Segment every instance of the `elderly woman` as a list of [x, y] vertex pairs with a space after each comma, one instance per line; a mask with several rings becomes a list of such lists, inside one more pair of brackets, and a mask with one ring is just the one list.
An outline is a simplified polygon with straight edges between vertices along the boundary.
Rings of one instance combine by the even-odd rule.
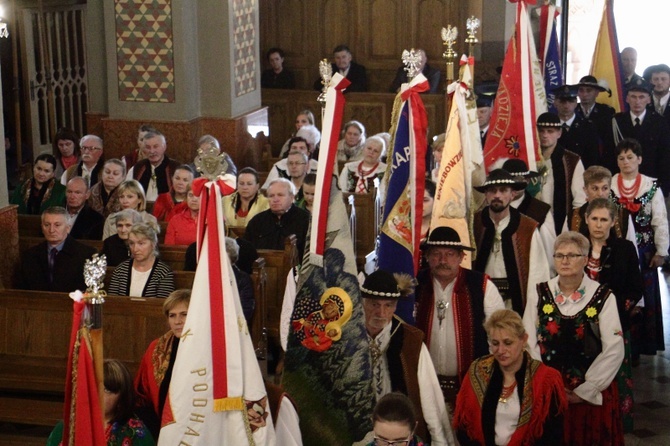
[[558, 276], [548, 281], [538, 284], [535, 292], [529, 294], [523, 318], [524, 326], [527, 332], [530, 351], [533, 357], [558, 370], [562, 375], [569, 407], [564, 422], [564, 445], [623, 445], [623, 434], [615, 378], [624, 357], [623, 336], [615, 297], [609, 288], [589, 278], [584, 271], [587, 266], [590, 246], [587, 238], [577, 232], [571, 231], [558, 235], [554, 247], [554, 263]]
[[163, 304], [163, 311], [166, 317], [169, 329], [163, 336], [151, 342], [142, 359], [135, 380], [135, 388], [140, 399], [141, 412], [148, 425], [157, 438], [160, 427], [160, 421], [168, 389], [181, 335], [186, 319], [192, 291], [185, 289], [180, 289], [171, 293]]
[[175, 169], [172, 179], [172, 185], [169, 192], [159, 194], [154, 204], [153, 210], [153, 214], [158, 221], [164, 221], [169, 222], [175, 214], [175, 206], [183, 202], [187, 199], [187, 194], [190, 186], [194, 178], [194, 173], [190, 166], [186, 165], [181, 165]]
[[130, 230], [134, 224], [139, 223], [143, 221], [142, 216], [136, 211], [132, 209], [126, 209], [114, 214], [113, 217], [117, 229], [117, 233], [109, 237], [103, 241], [103, 245], [101, 253], [106, 256], [108, 266], [117, 266], [122, 262], [130, 258], [130, 253], [128, 245], [128, 239]]
[[667, 212], [663, 196], [656, 179], [640, 174], [639, 169], [642, 162], [642, 148], [636, 140], [627, 138], [618, 143], [615, 151], [620, 172], [612, 177], [611, 191], [615, 197], [618, 205], [628, 210], [632, 218], [636, 236], [640, 265], [645, 284], [644, 301], [643, 324], [633, 328], [633, 338], [632, 342], [633, 358], [638, 359], [640, 354], [655, 355], [657, 351], [665, 349], [660, 289], [658, 283], [658, 267], [663, 265], [670, 243]]
[[131, 258], [120, 263], [115, 269], [108, 288], [108, 293], [114, 295], [142, 297], [153, 297], [166, 298], [175, 288], [174, 278], [170, 266], [158, 259], [158, 247], [157, 230], [149, 224], [143, 222], [132, 225], [128, 237], [128, 242]]
[[245, 167], [238, 172], [237, 179], [237, 191], [223, 198], [223, 209], [226, 225], [231, 226], [244, 226], [257, 214], [269, 208], [269, 204], [267, 198], [259, 193], [260, 185], [258, 172], [254, 169], [250, 167]]
[[67, 128], [62, 128], [57, 131], [53, 141], [53, 154], [56, 159], [57, 163], [55, 171], [55, 177], [60, 178], [64, 172], [66, 170], [80, 161], [81, 151], [79, 144], [79, 138], [75, 132]]
[[471, 365], [458, 395], [453, 423], [461, 445], [561, 445], [563, 441], [563, 413], [567, 407], [567, 403], [560, 373], [532, 358], [526, 350], [528, 335], [525, 330], [520, 316], [512, 310], [502, 309], [494, 312], [484, 323], [491, 354], [477, 359]]
[[643, 295], [644, 285], [638, 262], [638, 258], [635, 245], [628, 240], [617, 238], [612, 230], [616, 222], [618, 211], [615, 205], [607, 199], [597, 198], [589, 202], [586, 209], [585, 216], [591, 247], [586, 268], [586, 274], [592, 279], [610, 288], [616, 297], [619, 316], [624, 336], [625, 356], [617, 377], [621, 413], [623, 418], [624, 432], [633, 432], [633, 382], [630, 339], [631, 313], [637, 309], [636, 305]]
[[197, 240], [197, 223], [200, 207], [200, 199], [195, 195], [191, 189], [191, 185], [187, 185], [187, 190], [186, 201], [180, 204], [174, 208], [174, 213], [167, 226], [164, 245], [189, 245]]
[[90, 188], [91, 192], [87, 202], [90, 207], [102, 215], [106, 218], [111, 214], [121, 210], [121, 206], [118, 196], [118, 187], [124, 181], [126, 174], [125, 164], [120, 159], [110, 159], [104, 163], [102, 173], [102, 180]]
[[357, 161], [361, 159], [363, 145], [366, 139], [365, 128], [359, 121], [353, 120], [345, 124], [342, 134], [342, 138], [337, 145], [337, 160], [342, 162]]
[[[142, 217], [143, 221], [152, 225], [157, 228], [159, 228], [158, 222], [154, 216], [146, 212], [146, 199], [143, 187], [137, 180], [126, 180], [118, 186], [117, 194], [120, 204], [121, 210], [130, 209], [136, 210]], [[117, 233], [116, 225], [111, 215], [106, 218], [102, 239], [103, 240]]]
[[35, 163], [33, 169], [33, 177], [20, 184], [15, 190], [9, 203], [18, 205], [18, 213], [22, 214], [41, 215], [42, 211], [53, 206], [65, 206], [65, 186], [55, 179], [55, 171], [57, 163], [55, 157], [49, 154], [41, 154], [35, 159]]
[[[102, 403], [104, 415], [106, 446], [152, 446], [156, 444], [152, 435], [143, 422], [134, 414], [136, 396], [133, 387], [132, 375], [125, 364], [117, 359], [106, 359], [103, 364], [104, 382], [104, 395]], [[63, 424], [61, 421], [56, 427], [47, 440], [47, 446], [53, 446], [62, 445]]]
[[339, 183], [340, 189], [344, 192], [352, 192], [361, 194], [368, 193], [374, 190], [374, 179], [382, 179], [386, 169], [386, 164], [380, 161], [386, 150], [386, 143], [380, 136], [376, 135], [366, 139], [362, 152], [363, 157], [361, 161], [354, 161], [345, 164], [339, 178]]

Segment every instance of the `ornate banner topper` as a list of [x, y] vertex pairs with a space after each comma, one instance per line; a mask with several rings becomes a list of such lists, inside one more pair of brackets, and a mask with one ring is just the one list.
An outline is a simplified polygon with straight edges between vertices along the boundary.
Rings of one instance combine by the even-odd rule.
[[201, 175], [211, 181], [212, 181], [226, 173], [228, 166], [224, 154], [212, 143], [198, 149], [198, 154], [194, 160], [196, 168]]

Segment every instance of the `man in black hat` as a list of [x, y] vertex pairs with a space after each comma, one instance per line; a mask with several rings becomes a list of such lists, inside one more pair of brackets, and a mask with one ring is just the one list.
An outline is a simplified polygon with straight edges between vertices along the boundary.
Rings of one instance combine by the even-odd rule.
[[[524, 189], [513, 192], [513, 198], [511, 206], [537, 222], [540, 235], [550, 268], [553, 274], [553, 252], [556, 233], [554, 221], [550, 206], [546, 203], [532, 196]], [[517, 182], [523, 182], [527, 185], [532, 182], [540, 181], [540, 174], [534, 171], [530, 171], [524, 161], [520, 159], [508, 159], [501, 167], [512, 175]]]
[[605, 156], [605, 146], [599, 144], [599, 138], [597, 129], [594, 123], [587, 119], [577, 115], [575, 111], [577, 107], [577, 88], [568, 85], [565, 85], [553, 90], [555, 97], [554, 105], [560, 120], [562, 132], [558, 142], [563, 147], [579, 155], [585, 168], [591, 165], [603, 165], [607, 161], [612, 165], [614, 161], [613, 151], [608, 152], [610, 156]]
[[522, 315], [525, 308], [527, 293], [538, 284], [549, 279], [550, 273], [547, 256], [538, 231], [538, 223], [510, 206], [513, 196], [513, 191], [523, 190], [527, 184], [516, 181], [513, 176], [503, 169], [492, 170], [483, 185], [474, 188], [484, 194], [488, 206], [475, 214], [473, 230], [478, 253], [472, 269], [487, 274], [496, 285], [507, 306]]
[[630, 107], [630, 111], [616, 114], [613, 121], [615, 140], [616, 145], [625, 138], [632, 138], [638, 141], [642, 148], [642, 162], [639, 169], [640, 173], [653, 178], [657, 178], [665, 197], [670, 191], [670, 127], [667, 121], [653, 109], [646, 108], [651, 102], [652, 86], [644, 80], [640, 80], [629, 87], [626, 97], [626, 101]]
[[577, 115], [590, 121], [594, 124], [598, 132], [599, 137], [605, 147], [609, 148], [614, 146], [612, 135], [612, 124], [611, 120], [615, 112], [614, 108], [608, 105], [596, 102], [596, 99], [600, 93], [609, 91], [608, 89], [600, 85], [594, 76], [588, 75], [581, 78], [579, 83], [575, 85], [580, 102], [575, 111]]
[[428, 350], [423, 342], [424, 336], [422, 331], [405, 323], [395, 315], [398, 299], [408, 296], [414, 291], [414, 279], [406, 274], [395, 274], [382, 270], [377, 270], [368, 276], [361, 287], [366, 327], [370, 348], [373, 377], [373, 388], [377, 400], [390, 392], [398, 391], [407, 395], [412, 401], [418, 412], [417, 434], [424, 439], [430, 438], [431, 444], [446, 445], [449, 437], [453, 444], [453, 434], [448, 422], [446, 408], [441, 395], [439, 383]]
[[419, 285], [416, 292], [417, 308], [416, 324], [426, 335], [426, 342], [438, 375], [438, 379], [445, 399], [452, 409], [463, 377], [474, 359], [487, 353], [488, 349], [486, 333], [483, 328], [483, 321], [495, 311], [505, 307], [497, 288], [485, 274], [460, 267], [465, 255], [463, 251], [474, 251], [474, 249], [463, 245], [457, 232], [451, 227], [438, 227], [429, 233], [428, 238], [423, 247], [429, 267], [421, 270], [417, 277]]
[[538, 116], [537, 125], [540, 145], [546, 169], [543, 182], [541, 199], [552, 207], [556, 234], [560, 233], [570, 209], [582, 206], [585, 202], [585, 194], [583, 188], [583, 177], [584, 167], [580, 157], [573, 152], [565, 149], [558, 141], [562, 133], [562, 126], [559, 117], [552, 113], [548, 112]]
[[670, 98], [670, 68], [667, 64], [652, 65], [644, 71], [644, 77], [652, 86], [652, 101], [648, 104], [647, 108], [655, 110], [660, 115], [666, 118], [666, 120], [670, 125], [670, 107], [668, 107], [668, 101]]

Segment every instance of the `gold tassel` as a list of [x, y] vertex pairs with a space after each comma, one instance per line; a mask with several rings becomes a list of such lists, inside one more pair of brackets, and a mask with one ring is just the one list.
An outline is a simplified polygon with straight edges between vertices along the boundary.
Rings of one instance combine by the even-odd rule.
[[230, 398], [223, 398], [214, 400], [214, 406], [213, 411], [217, 412], [240, 410], [240, 411], [245, 410], [245, 405], [242, 397], [232, 397]]

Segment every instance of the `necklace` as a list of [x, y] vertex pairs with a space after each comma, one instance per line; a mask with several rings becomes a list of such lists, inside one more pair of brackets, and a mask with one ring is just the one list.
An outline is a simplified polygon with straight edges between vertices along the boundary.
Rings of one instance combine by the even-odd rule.
[[375, 171], [379, 165], [379, 161], [373, 166], [370, 169], [366, 170], [364, 169], [363, 162], [361, 161], [358, 166], [358, 171], [359, 175], [362, 179], [367, 177]]
[[617, 180], [617, 184], [621, 197], [631, 200], [636, 197], [641, 184], [641, 174], [638, 173], [631, 187], [625, 187], [623, 176], [620, 174]]
[[499, 402], [505, 404], [512, 395], [515, 389], [517, 384], [515, 380], [512, 385], [507, 387], [505, 386], [504, 385], [499, 398]]

